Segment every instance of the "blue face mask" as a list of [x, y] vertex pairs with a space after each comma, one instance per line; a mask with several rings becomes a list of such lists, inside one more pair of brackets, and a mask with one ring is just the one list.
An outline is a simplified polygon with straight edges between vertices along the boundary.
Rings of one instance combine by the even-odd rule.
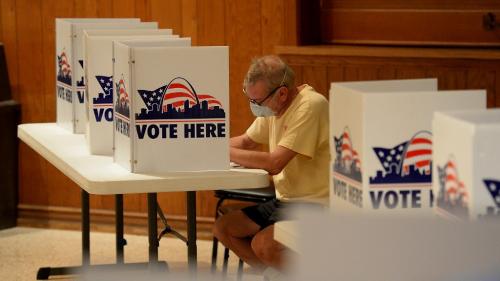
[[273, 110], [266, 106], [260, 105], [250, 102], [250, 107], [253, 114], [257, 117], [266, 117], [275, 116], [276, 114]]

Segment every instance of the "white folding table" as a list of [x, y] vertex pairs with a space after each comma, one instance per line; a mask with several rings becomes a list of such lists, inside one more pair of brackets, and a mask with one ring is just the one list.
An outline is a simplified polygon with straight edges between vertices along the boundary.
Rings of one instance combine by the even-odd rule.
[[[141, 174], [133, 173], [114, 163], [112, 157], [91, 155], [89, 153], [84, 135], [73, 134], [65, 130], [54, 123], [40, 123], [36, 124], [23, 124], [18, 126], [18, 137], [24, 142], [77, 184], [81, 189], [82, 221], [82, 267], [40, 268], [37, 278], [46, 279], [53, 275], [63, 275], [77, 272], [83, 268], [90, 268], [90, 247], [89, 194], [115, 195], [116, 229], [116, 241], [117, 263], [109, 266], [124, 265], [123, 249], [125, 242], [123, 238], [123, 194], [140, 193], [148, 193], [148, 225], [149, 247], [149, 261], [146, 265], [150, 267], [160, 264], [158, 260], [157, 213], [157, 192], [174, 192], [183, 191], [187, 192], [188, 250], [188, 265], [190, 270], [195, 271], [197, 266], [196, 229], [196, 191], [201, 190], [256, 188], [269, 186], [269, 179], [266, 171], [254, 169], [233, 169], [221, 171], [172, 172], [161, 174]], [[109, 265], [92, 265], [96, 267], [103, 267]]]

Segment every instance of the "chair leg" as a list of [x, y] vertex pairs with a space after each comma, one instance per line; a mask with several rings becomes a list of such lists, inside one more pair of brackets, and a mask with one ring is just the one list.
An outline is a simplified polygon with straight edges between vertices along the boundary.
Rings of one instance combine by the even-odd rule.
[[224, 257], [222, 271], [224, 279], [227, 275], [228, 265], [229, 253], [229, 249], [227, 248], [225, 248], [224, 253]]
[[212, 273], [214, 273], [216, 269], [217, 260], [218, 248], [218, 240], [214, 235], [213, 239], [212, 254], [211, 272]]
[[243, 266], [244, 264], [242, 259], [239, 259], [238, 269], [237, 274], [237, 281], [241, 281], [242, 280], [243, 272]]
[[[214, 235], [213, 239], [212, 254], [211, 273], [214, 273], [216, 269], [218, 249], [218, 240]], [[219, 216], [219, 209], [221, 205], [225, 199], [224, 198], [220, 198], [222, 199], [219, 199], [216, 205], [215, 212], [215, 218], [216, 220]]]

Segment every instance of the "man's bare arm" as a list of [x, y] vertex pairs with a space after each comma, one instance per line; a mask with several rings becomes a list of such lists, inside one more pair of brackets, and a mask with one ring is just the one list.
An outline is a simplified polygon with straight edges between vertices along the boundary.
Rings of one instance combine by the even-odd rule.
[[230, 139], [230, 147], [231, 147], [248, 150], [253, 150], [257, 149], [260, 145], [252, 140], [253, 139], [250, 139], [246, 133], [245, 133], [241, 135]]
[[274, 175], [280, 173], [282, 170], [288, 163], [292, 159], [296, 156], [296, 152], [287, 148], [281, 146], [277, 146], [277, 148], [272, 152], [263, 152], [247, 150], [239, 148], [233, 147], [230, 148], [230, 157], [231, 161], [235, 162], [245, 167], [250, 168], [255, 168], [262, 169], [266, 170], [269, 174]]

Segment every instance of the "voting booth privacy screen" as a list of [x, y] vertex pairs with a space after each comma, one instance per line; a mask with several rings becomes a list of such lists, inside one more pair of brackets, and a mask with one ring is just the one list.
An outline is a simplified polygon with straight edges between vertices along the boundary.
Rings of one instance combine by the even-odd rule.
[[124, 43], [114, 42], [114, 94], [115, 118], [114, 143], [115, 149], [114, 158], [117, 163], [133, 172], [154, 172], [212, 170], [229, 170], [229, 60], [227, 47], [164, 47], [152, 46], [139, 42], [135, 44], [131, 42]]
[[490, 110], [463, 111], [453, 112], [439, 112], [434, 115], [433, 125], [435, 150], [433, 156], [434, 167], [433, 174], [433, 189], [435, 196], [435, 213], [441, 217], [453, 220], [480, 220], [499, 217], [500, 213], [500, 110]]
[[84, 66], [83, 35], [84, 30], [97, 29], [157, 29], [157, 23], [141, 23], [139, 19], [62, 19], [56, 19], [56, 89], [57, 111], [56, 118], [59, 125], [73, 133], [85, 133], [86, 121]]
[[437, 79], [417, 79], [408, 80], [332, 83], [330, 93], [330, 139], [332, 160], [331, 167], [331, 177], [330, 204], [333, 211], [361, 212], [373, 214], [408, 215], [425, 216], [432, 215], [432, 172], [434, 164], [432, 160], [433, 146], [432, 119], [434, 111], [441, 111], [467, 109], [484, 109], [486, 105], [486, 91], [437, 91]]
[[171, 35], [172, 31], [170, 29], [160, 30], [147, 30], [133, 29], [131, 30], [90, 30], [85, 33], [85, 60], [86, 64], [85, 71], [87, 94], [86, 104], [87, 108], [86, 110], [88, 122], [86, 130], [86, 138], [91, 154], [106, 155], [113, 155], [113, 65], [112, 61], [113, 41], [121, 40], [142, 39], [148, 40], [162, 39], [166, 40], [164, 45], [179, 46], [190, 46], [190, 38], [181, 38]]

